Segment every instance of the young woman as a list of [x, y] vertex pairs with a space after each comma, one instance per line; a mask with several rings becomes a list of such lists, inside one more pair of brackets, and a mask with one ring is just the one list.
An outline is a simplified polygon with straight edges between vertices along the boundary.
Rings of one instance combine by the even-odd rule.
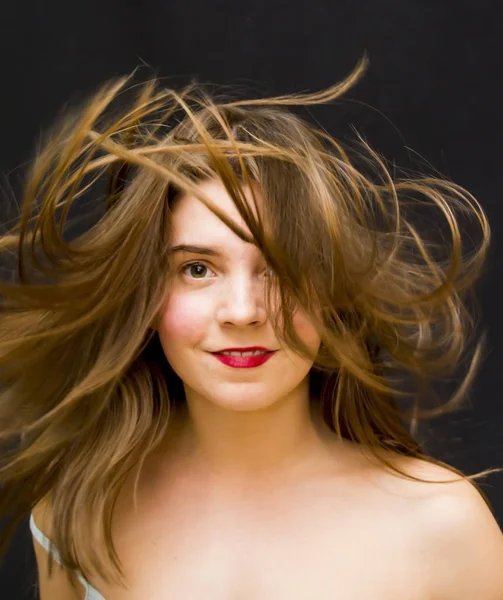
[[[415, 436], [418, 421], [454, 407], [463, 399], [480, 358], [481, 346], [477, 345], [461, 388], [447, 404], [436, 405], [430, 383], [452, 372], [464, 356], [472, 323], [467, 295], [481, 271], [490, 235], [483, 209], [469, 193], [452, 182], [425, 176], [392, 179], [381, 157], [360, 140], [363, 152], [355, 154], [287, 108], [327, 102], [343, 95], [364, 73], [365, 59], [345, 80], [322, 93], [255, 100], [231, 100], [210, 96], [204, 88], [160, 89], [154, 80], [140, 87], [132, 107], [112, 109], [128, 79], [108, 84], [78, 110], [65, 116], [44, 142], [28, 174], [18, 223], [0, 239], [2, 256], [17, 248], [17, 280], [1, 283], [0, 356], [2, 391], [0, 414], [2, 443], [0, 513], [10, 516], [0, 547], [4, 552], [13, 531], [30, 514], [41, 599], [133, 600], [188, 599], [501, 600], [503, 596], [503, 535], [473, 479], [430, 457]], [[66, 216], [107, 174], [109, 185], [99, 199], [106, 207], [93, 226], [71, 239], [63, 235]], [[473, 218], [482, 231], [480, 244], [467, 252], [461, 239], [460, 216]], [[445, 233], [413, 221], [418, 209], [446, 222], [452, 241], [442, 254]], [[406, 374], [416, 384], [406, 393], [402, 380]]]

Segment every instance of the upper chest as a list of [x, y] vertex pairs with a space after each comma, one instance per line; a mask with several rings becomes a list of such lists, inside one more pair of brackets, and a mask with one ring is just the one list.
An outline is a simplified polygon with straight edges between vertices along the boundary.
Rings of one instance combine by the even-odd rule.
[[404, 498], [361, 480], [345, 486], [328, 478], [306, 482], [301, 486], [264, 492], [242, 489], [223, 494], [215, 488], [194, 480], [182, 478], [168, 489], [145, 490], [139, 494], [138, 513], [126, 502], [122, 501], [114, 525], [114, 537], [118, 553], [130, 585], [129, 591], [97, 581], [92, 582], [107, 600], [169, 600], [174, 599], [237, 600], [300, 599], [375, 600], [427, 600], [428, 575], [423, 551], [414, 522], [414, 500]]

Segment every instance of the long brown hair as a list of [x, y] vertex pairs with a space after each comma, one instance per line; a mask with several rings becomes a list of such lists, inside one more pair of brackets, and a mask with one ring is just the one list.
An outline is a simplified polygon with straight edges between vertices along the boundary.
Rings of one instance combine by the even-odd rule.
[[[194, 82], [179, 91], [162, 87], [158, 78], [125, 89], [132, 76], [110, 81], [81, 106], [61, 116], [38, 150], [25, 180], [19, 218], [0, 238], [0, 258], [17, 249], [15, 277], [1, 281], [0, 350], [0, 441], [0, 514], [10, 516], [0, 547], [3, 554], [15, 529], [41, 499], [51, 496], [52, 539], [74, 584], [74, 573], [98, 572], [103, 579], [123, 582], [123, 574], [111, 537], [111, 517], [120, 488], [131, 471], [138, 477], [145, 457], [162, 441], [175, 404], [183, 401], [183, 386], [166, 362], [154, 326], [169, 288], [167, 240], [173, 203], [183, 192], [193, 193], [242, 238], [258, 245], [275, 276], [267, 280], [267, 294], [280, 293], [281, 304], [271, 318], [277, 337], [305, 356], [310, 356], [292, 327], [292, 309], [299, 305], [311, 316], [323, 342], [311, 372], [311, 388], [327, 423], [337, 435], [367, 447], [383, 465], [414, 479], [386, 458], [392, 453], [444, 464], [429, 456], [414, 437], [418, 421], [456, 408], [465, 397], [483, 353], [482, 341], [475, 339], [476, 314], [470, 310], [471, 288], [482, 272], [491, 233], [483, 209], [469, 192], [445, 178], [421, 175], [392, 177], [384, 159], [359, 135], [354, 147], [342, 144], [298, 114], [297, 107], [327, 103], [339, 98], [361, 78], [367, 63], [365, 56], [347, 78], [322, 92], [255, 99], [220, 97]], [[221, 179], [252, 234], [239, 229], [214, 207], [196, 184], [213, 176]], [[72, 202], [83, 204], [90, 189], [97, 189], [99, 218], [86, 232], [65, 240], [64, 227]], [[446, 404], [435, 397], [430, 383], [453, 373], [461, 363], [468, 367], [461, 385]], [[480, 230], [480, 241], [468, 251], [462, 243], [461, 217], [471, 219]], [[244, 198], [244, 185], [262, 192], [265, 207], [256, 217]], [[421, 226], [421, 216], [433, 212], [447, 224], [443, 231]], [[126, 109], [113, 106], [128, 91], [135, 95]], [[415, 381], [413, 392], [399, 386], [404, 373]], [[99, 523], [99, 541], [90, 539], [93, 522]], [[472, 480], [493, 471], [466, 476], [450, 466], [452, 472]]]

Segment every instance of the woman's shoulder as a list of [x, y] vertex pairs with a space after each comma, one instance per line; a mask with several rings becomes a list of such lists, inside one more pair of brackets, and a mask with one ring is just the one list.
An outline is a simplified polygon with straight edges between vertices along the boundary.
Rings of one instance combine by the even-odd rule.
[[425, 571], [431, 575], [432, 591], [435, 597], [460, 600], [475, 598], [494, 600], [503, 596], [503, 535], [490, 507], [477, 487], [470, 480], [442, 465], [433, 463], [427, 460], [407, 457], [393, 457], [394, 464], [410, 477], [403, 477], [384, 470], [378, 478], [381, 485], [390, 492], [397, 501], [393, 507], [402, 507], [420, 556], [424, 557]]
[[455, 509], [464, 511], [488, 506], [480, 490], [470, 479], [441, 463], [431, 462], [427, 459], [400, 455], [390, 452], [384, 452], [380, 455], [387, 461], [389, 466], [375, 458], [371, 462], [370, 472], [372, 473], [371, 479], [380, 486], [383, 491], [389, 491], [396, 497], [409, 502], [409, 506], [416, 505], [419, 510], [424, 509], [426, 516], [433, 518], [437, 514], [447, 510], [451, 517], [456, 513]]
[[454, 532], [461, 531], [469, 519], [495, 523], [494, 516], [478, 486], [465, 476], [453, 470], [449, 466], [426, 459], [401, 455], [390, 451], [379, 451], [380, 460], [370, 449], [349, 445], [349, 462], [353, 473], [357, 474], [355, 489], [361, 494], [363, 489], [372, 503], [381, 505], [392, 514], [397, 516], [406, 515], [412, 526], [417, 526], [419, 534], [427, 536], [430, 531], [436, 536], [444, 532], [444, 539], [448, 538], [450, 529]]
[[432, 487], [419, 514], [418, 523], [423, 531], [421, 538], [428, 547], [432, 571], [436, 577], [436, 591], [441, 598], [459, 600], [475, 598], [482, 600], [495, 600], [503, 597], [503, 535], [488, 503], [472, 482], [436, 465], [416, 465], [414, 469], [435, 481], [439, 479], [450, 480], [454, 479], [454, 483], [425, 483]]
[[[50, 499], [44, 498], [33, 507], [31, 513], [32, 522], [33, 545], [37, 567], [38, 581], [38, 593], [41, 600], [45, 599], [56, 598], [60, 600], [75, 600], [83, 597], [83, 592], [72, 587], [68, 572], [59, 565], [59, 555], [57, 549], [49, 546], [52, 535], [52, 511]], [[53, 553], [55, 559], [53, 571], [49, 575], [49, 550]]]
[[37, 526], [47, 537], [51, 537], [52, 529], [52, 504], [49, 497], [44, 497], [38, 501], [32, 509], [31, 514]]

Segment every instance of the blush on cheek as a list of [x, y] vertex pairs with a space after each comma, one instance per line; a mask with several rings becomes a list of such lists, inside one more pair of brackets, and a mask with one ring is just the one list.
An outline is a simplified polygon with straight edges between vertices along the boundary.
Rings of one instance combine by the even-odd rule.
[[159, 335], [164, 345], [180, 346], [196, 344], [202, 339], [204, 339], [206, 318], [201, 313], [201, 302], [192, 303], [185, 297], [183, 298], [173, 295], [167, 301], [160, 319], [159, 328]]
[[307, 344], [312, 347], [316, 346], [320, 340], [318, 334], [316, 330], [308, 318], [300, 311], [296, 311], [294, 314], [292, 319], [294, 327], [297, 333], [303, 340]]

